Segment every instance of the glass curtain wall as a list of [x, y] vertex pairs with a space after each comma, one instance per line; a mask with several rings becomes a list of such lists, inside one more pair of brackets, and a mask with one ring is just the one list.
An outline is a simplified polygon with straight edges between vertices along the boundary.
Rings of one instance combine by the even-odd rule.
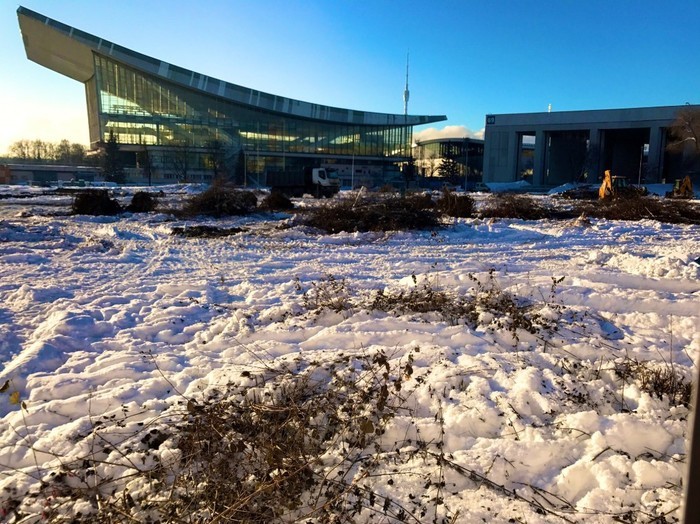
[[282, 114], [263, 111], [183, 87], [146, 74], [104, 56], [95, 54], [95, 86], [99, 111], [99, 127], [102, 140], [107, 140], [112, 131], [120, 143], [171, 146], [205, 147], [215, 140], [227, 146], [262, 155], [266, 153], [365, 156], [384, 158], [410, 156], [411, 126], [365, 126], [321, 122], [290, 117]]
[[484, 146], [483, 142], [477, 142], [470, 140], [451, 140], [447, 139], [434, 141], [417, 145], [415, 153], [417, 163], [424, 173], [430, 176], [437, 175], [439, 166], [443, 159], [449, 158], [456, 162], [461, 176], [468, 175], [472, 181], [480, 181], [483, 171], [483, 164]]

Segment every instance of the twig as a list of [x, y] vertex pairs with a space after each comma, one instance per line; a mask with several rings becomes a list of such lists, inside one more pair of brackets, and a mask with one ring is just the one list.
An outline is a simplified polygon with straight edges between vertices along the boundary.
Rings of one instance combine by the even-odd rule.
[[[568, 523], [575, 524], [575, 522], [562, 515], [559, 514], [544, 506], [538, 501], [529, 499], [519, 494], [514, 490], [510, 490], [504, 486], [493, 481], [472, 469], [466, 468], [452, 461], [445, 459], [445, 463], [453, 469], [473, 481], [484, 485], [507, 496], [520, 500], [535, 508], [538, 512], [545, 512], [561, 519]], [[439, 454], [429, 451], [425, 451], [430, 455], [437, 458]]]
[[592, 458], [591, 461], [592, 462], [596, 460], [603, 454], [607, 451], [615, 451], [609, 446], [607, 446], [603, 449]]

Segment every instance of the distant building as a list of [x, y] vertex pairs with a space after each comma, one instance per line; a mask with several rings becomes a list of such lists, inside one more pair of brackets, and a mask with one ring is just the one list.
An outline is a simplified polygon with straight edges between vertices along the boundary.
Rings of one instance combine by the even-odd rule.
[[424, 179], [436, 177], [441, 177], [441, 166], [446, 159], [456, 162], [457, 172], [456, 180], [451, 182], [464, 188], [465, 183], [470, 187], [482, 182], [483, 173], [484, 141], [472, 138], [440, 138], [421, 141], [417, 141], [413, 149], [413, 156], [417, 174]]
[[103, 180], [99, 168], [92, 166], [80, 166], [27, 163], [22, 164], [16, 163], [0, 164], [0, 184], [17, 184], [46, 186], [51, 185], [73, 184], [80, 185], [89, 185]]
[[663, 107], [557, 112], [487, 115], [485, 129], [484, 182], [510, 182], [526, 179], [536, 186], [551, 187], [573, 182], [598, 182], [606, 169], [612, 170], [613, 174], [626, 177], [633, 183], [669, 182], [691, 171], [697, 179], [696, 165], [681, 153], [670, 153], [667, 149], [667, 131], [679, 111], [688, 106], [669, 106]]
[[[144, 55], [52, 19], [23, 7], [16, 10], [28, 59], [85, 84], [91, 148], [103, 147], [112, 132], [118, 143], [130, 182], [145, 182], [149, 173], [153, 182], [208, 181], [216, 173], [236, 177], [240, 183], [264, 185], [267, 171], [327, 166], [352, 171], [359, 169], [369, 174], [391, 172], [410, 160], [413, 126], [446, 120], [445, 116], [418, 116], [360, 111], [325, 106], [265, 93], [212, 78]], [[352, 181], [355, 172], [350, 172], [346, 178]]]

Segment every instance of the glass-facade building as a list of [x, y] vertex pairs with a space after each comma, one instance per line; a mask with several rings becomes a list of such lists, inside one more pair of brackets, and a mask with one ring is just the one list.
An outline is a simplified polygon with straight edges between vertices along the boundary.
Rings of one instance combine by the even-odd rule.
[[284, 169], [289, 166], [349, 163], [394, 166], [411, 158], [412, 126], [446, 120], [445, 116], [416, 116], [357, 111], [314, 104], [265, 93], [219, 80], [146, 56], [64, 24], [20, 6], [17, 12], [28, 59], [84, 83], [88, 108], [91, 145], [94, 149], [114, 135], [124, 153], [132, 152], [135, 167], [139, 152], [148, 147], [157, 168], [168, 176], [168, 156], [186, 151], [193, 169], [204, 171], [213, 143], [231, 158], [242, 158], [248, 173], [262, 173], [268, 169]]
[[484, 141], [472, 138], [442, 138], [420, 141], [415, 144], [413, 155], [418, 172], [424, 177], [441, 177], [441, 164], [446, 160], [455, 161], [458, 177], [467, 177], [468, 182], [477, 183], [482, 182], [483, 173]]

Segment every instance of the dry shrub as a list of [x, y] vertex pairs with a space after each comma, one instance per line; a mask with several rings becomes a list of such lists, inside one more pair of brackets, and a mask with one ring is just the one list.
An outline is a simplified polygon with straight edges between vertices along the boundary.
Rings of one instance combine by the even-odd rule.
[[449, 216], [454, 217], [468, 218], [471, 217], [474, 211], [474, 201], [471, 195], [465, 194], [456, 194], [455, 192], [445, 189], [437, 203], [438, 210], [442, 213]]
[[391, 184], [385, 184], [380, 187], [376, 190], [380, 193], [388, 194], [392, 194], [396, 192], [397, 191], [395, 187]]
[[[297, 367], [289, 366], [253, 374], [244, 372], [239, 380], [233, 380], [224, 392], [211, 394], [202, 402], [187, 401], [189, 414], [176, 439], [182, 457], [173, 488], [174, 495], [160, 513], [177, 515], [210, 514], [220, 521], [260, 523], [276, 521], [284, 517], [297, 522], [312, 516], [323, 522], [351, 522], [355, 516], [370, 506], [369, 499], [381, 498], [370, 490], [360, 489], [352, 482], [351, 470], [360, 463], [370, 471], [376, 464], [381, 448], [378, 443], [387, 422], [393, 418], [403, 402], [401, 379], [411, 373], [411, 356], [401, 368], [391, 365], [383, 352], [353, 356], [340, 355], [333, 361], [322, 365], [298, 361]], [[395, 504], [388, 502], [369, 510], [387, 518], [400, 512]], [[335, 449], [341, 450], [338, 463], [333, 465], [322, 459]]]
[[192, 196], [186, 203], [181, 213], [187, 216], [204, 215], [216, 217], [250, 214], [256, 210], [257, 206], [257, 196], [251, 191], [240, 190], [221, 182], [215, 182], [205, 191], [199, 194]]
[[478, 316], [474, 302], [465, 296], [461, 296], [439, 289], [435, 289], [428, 281], [419, 286], [414, 276], [414, 288], [387, 291], [379, 289], [366, 306], [368, 310], [377, 310], [397, 314], [416, 313], [420, 314], [429, 313], [436, 313], [443, 319], [454, 325], [462, 321], [469, 324], [475, 324]]
[[527, 220], [550, 219], [571, 219], [583, 216], [612, 220], [642, 220], [649, 219], [669, 223], [700, 224], [700, 207], [697, 203], [674, 199], [666, 199], [642, 195], [637, 192], [632, 191], [623, 196], [602, 200], [571, 200], [571, 204], [566, 209], [549, 205], [545, 206], [530, 196], [506, 193], [490, 195], [484, 207], [479, 214], [484, 218], [518, 218]]
[[[516, 343], [520, 340], [518, 331], [522, 330], [534, 335], [549, 336], [558, 330], [558, 317], [562, 315], [565, 307], [552, 303], [546, 305], [557, 313], [557, 317], [543, 316], [539, 311], [544, 304], [535, 304], [528, 298], [520, 297], [502, 289], [496, 278], [495, 272], [492, 268], [484, 281], [471, 274], [467, 275], [474, 285], [468, 294], [458, 294], [435, 288], [430, 282], [426, 281], [419, 285], [414, 275], [414, 287], [407, 290], [389, 292], [381, 291], [377, 293], [368, 308], [382, 311], [404, 313], [437, 313], [446, 321], [453, 325], [464, 323], [472, 328], [483, 327], [490, 331], [505, 330], [509, 332]], [[554, 296], [556, 287], [563, 279], [553, 279], [550, 297]]]
[[695, 224], [700, 223], [700, 207], [691, 202], [651, 197], [635, 196], [598, 201], [586, 206], [586, 212], [589, 216], [611, 220], [636, 220], [651, 219], [663, 222], [674, 223], [688, 223]]
[[307, 211], [303, 219], [304, 224], [320, 229], [329, 233], [348, 232], [391, 231], [398, 231], [420, 229], [430, 229], [439, 227], [438, 215], [431, 209], [426, 209], [426, 199], [420, 196], [392, 197], [377, 196], [361, 199], [337, 201], [324, 205], [318, 206]]
[[362, 467], [370, 474], [381, 465], [383, 450], [379, 442], [387, 423], [397, 414], [409, 393], [404, 391], [412, 373], [412, 354], [400, 364], [393, 364], [382, 351], [357, 355], [338, 354], [334, 360], [320, 364], [300, 360], [254, 372], [244, 371], [221, 387], [197, 398], [183, 397], [156, 420], [140, 424], [133, 434], [126, 409], [124, 418], [104, 417], [82, 438], [95, 440], [90, 453], [72, 460], [63, 460], [30, 489], [6, 490], [0, 494], [0, 510], [14, 522], [60, 522], [114, 524], [137, 522], [184, 524], [207, 522], [244, 522], [254, 524], [277, 522], [354, 522], [361, 513], [370, 514], [382, 522], [420, 522], [413, 513], [426, 515], [429, 487], [411, 511], [354, 479], [356, 468]]
[[437, 208], [437, 204], [433, 199], [431, 194], [427, 192], [422, 192], [420, 193], [411, 193], [406, 195], [405, 198], [409, 200], [410, 204], [417, 209], [433, 209]]
[[[525, 297], [519, 297], [503, 289], [497, 280], [495, 270], [491, 269], [484, 280], [472, 274], [466, 275], [474, 285], [468, 293], [461, 294], [437, 288], [429, 279], [419, 283], [416, 276], [412, 275], [414, 286], [407, 288], [388, 290], [381, 289], [365, 295], [356, 293], [344, 280], [328, 275], [311, 285], [303, 294], [303, 304], [306, 310], [313, 312], [328, 310], [338, 313], [358, 310], [381, 311], [393, 314], [434, 314], [452, 325], [465, 324], [473, 329], [481, 327], [491, 331], [504, 330], [510, 333], [516, 343], [520, 340], [520, 331], [540, 336], [552, 336], [559, 328], [559, 318], [564, 315], [565, 307], [553, 302], [557, 286], [564, 280], [552, 278], [549, 303], [538, 304]], [[546, 315], [539, 313], [545, 305], [549, 310]], [[297, 289], [302, 290], [301, 282], [297, 281]]]
[[692, 387], [690, 382], [685, 380], [682, 376], [673, 369], [669, 367], [647, 369], [640, 376], [640, 388], [645, 391], [660, 398], [668, 398], [671, 405], [682, 405], [687, 407], [690, 404]]
[[600, 217], [612, 220], [629, 220], [652, 219], [663, 214], [664, 205], [660, 200], [652, 198], [644, 198], [640, 196], [630, 195], [623, 198], [615, 198], [598, 201], [596, 206]]
[[549, 211], [532, 197], [527, 195], [508, 193], [495, 193], [488, 196], [485, 207], [481, 210], [480, 215], [484, 218], [513, 218], [527, 220], [537, 220], [549, 217]]
[[626, 359], [616, 364], [615, 369], [616, 374], [625, 382], [635, 382], [641, 390], [660, 399], [668, 399], [670, 406], [688, 406], [691, 400], [691, 393], [692, 389], [691, 382], [684, 377], [672, 364], [659, 364], [655, 362], [632, 359]]
[[599, 198], [599, 188], [591, 185], [586, 185], [569, 189], [559, 194], [555, 195], [556, 198], [570, 199], [575, 200], [595, 200]]
[[151, 193], [143, 191], [138, 191], [133, 196], [131, 202], [127, 207], [126, 210], [133, 213], [142, 213], [151, 212], [156, 209], [158, 202], [157, 196]]
[[[338, 279], [332, 275], [327, 275], [319, 281], [311, 283], [311, 288], [303, 292], [303, 302], [305, 309], [310, 311], [331, 310], [338, 313], [344, 311], [350, 310], [354, 307], [352, 301], [353, 290], [349, 287], [344, 279]], [[296, 287], [299, 292], [303, 289], [301, 283], [297, 277], [296, 283]]]
[[292, 382], [277, 389], [274, 395], [252, 394], [249, 398], [244, 389], [234, 389], [217, 397], [211, 395], [203, 405], [190, 402], [190, 414], [178, 437], [177, 448], [182, 452], [181, 471], [175, 478], [174, 491], [177, 495], [169, 500], [166, 507], [169, 513], [182, 515], [207, 513], [229, 522], [269, 522], [279, 518], [301, 505], [301, 496], [315, 484], [314, 473], [309, 457], [318, 455], [321, 450], [319, 439], [309, 439], [308, 421], [316, 417], [321, 406], [320, 398], [311, 385]]
[[95, 216], [102, 215], [115, 215], [122, 212], [122, 208], [116, 199], [111, 198], [107, 190], [103, 189], [88, 189], [77, 192], [73, 200], [71, 210], [72, 214], [89, 215]]
[[673, 223], [700, 224], [700, 205], [695, 202], [681, 201], [670, 199], [666, 204], [666, 209], [671, 208], [667, 215], [668, 217], [667, 221]]
[[285, 211], [294, 209], [295, 206], [289, 197], [281, 192], [277, 191], [273, 191], [265, 197], [264, 197], [260, 205], [260, 209], [270, 211]]

